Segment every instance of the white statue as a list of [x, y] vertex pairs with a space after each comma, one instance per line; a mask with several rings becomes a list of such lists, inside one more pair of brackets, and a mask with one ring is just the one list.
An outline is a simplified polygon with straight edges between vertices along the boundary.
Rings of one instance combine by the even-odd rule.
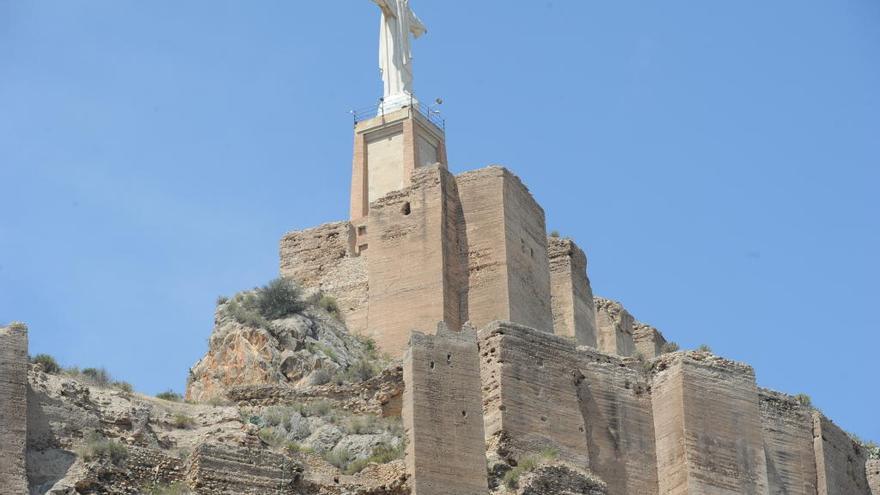
[[380, 68], [384, 84], [383, 110], [388, 112], [410, 104], [414, 100], [413, 93], [413, 82], [412, 55], [410, 45], [410, 33], [417, 38], [426, 33], [427, 29], [418, 18], [409, 6], [409, 0], [371, 0], [381, 8], [382, 14], [380, 33]]

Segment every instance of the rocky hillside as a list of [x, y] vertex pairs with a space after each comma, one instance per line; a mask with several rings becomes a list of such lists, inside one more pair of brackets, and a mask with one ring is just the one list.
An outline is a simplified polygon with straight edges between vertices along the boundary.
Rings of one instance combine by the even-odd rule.
[[341, 320], [334, 300], [315, 291], [303, 291], [288, 279], [278, 279], [264, 287], [240, 293], [229, 299], [220, 298], [215, 314], [215, 324], [209, 340], [209, 351], [190, 371], [186, 394], [186, 399], [201, 402], [226, 400], [230, 390], [236, 387], [259, 385], [281, 385], [299, 388], [330, 383], [345, 383], [360, 382], [377, 374], [387, 363], [379, 356], [373, 343], [350, 334]]

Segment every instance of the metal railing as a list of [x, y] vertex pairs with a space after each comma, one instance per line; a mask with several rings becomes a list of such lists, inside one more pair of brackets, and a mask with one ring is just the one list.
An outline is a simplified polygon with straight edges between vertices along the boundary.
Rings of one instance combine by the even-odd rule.
[[[419, 103], [412, 99], [409, 105], [400, 109], [408, 109], [411, 113], [414, 109], [430, 122], [445, 132], [446, 128], [446, 123], [439, 110], [439, 106], [427, 105]], [[381, 116], [384, 112], [382, 102], [378, 104], [350, 111], [353, 118], [355, 126], [360, 122], [372, 119]]]

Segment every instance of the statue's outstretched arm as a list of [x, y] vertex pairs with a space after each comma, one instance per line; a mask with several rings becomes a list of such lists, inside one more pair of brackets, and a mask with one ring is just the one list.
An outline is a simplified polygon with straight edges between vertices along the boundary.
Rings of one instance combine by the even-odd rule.
[[385, 15], [391, 18], [396, 17], [394, 11], [388, 3], [388, 0], [370, 0], [374, 3], [380, 7]]
[[409, 10], [410, 32], [417, 38], [427, 33], [427, 28], [416, 15], [412, 10]]

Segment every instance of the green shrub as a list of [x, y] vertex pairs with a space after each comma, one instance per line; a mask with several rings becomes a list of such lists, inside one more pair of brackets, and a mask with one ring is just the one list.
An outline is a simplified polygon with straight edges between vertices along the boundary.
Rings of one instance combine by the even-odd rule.
[[552, 230], [549, 235], [553, 238], [559, 238], [560, 236], [560, 234], [558, 230]]
[[324, 385], [331, 382], [334, 378], [334, 374], [325, 368], [322, 368], [317, 370], [310, 375], [310, 384], [318, 386], [320, 385]]
[[175, 482], [170, 484], [163, 484], [155, 485], [147, 489], [146, 495], [191, 495], [192, 493], [186, 485], [180, 482]]
[[185, 414], [181, 413], [176, 413], [173, 418], [173, 424], [175, 428], [182, 429], [189, 429], [195, 426], [195, 420], [191, 417]]
[[215, 407], [228, 406], [232, 405], [231, 401], [224, 397], [218, 396], [213, 397], [207, 401], [207, 404]]
[[339, 309], [337, 301], [333, 296], [323, 295], [318, 302], [318, 306], [325, 310], [333, 317], [337, 319], [341, 319], [341, 315]]
[[346, 380], [353, 383], [366, 381], [377, 375], [382, 370], [377, 363], [368, 361], [364, 359], [361, 359], [357, 361], [346, 370], [345, 375]]
[[510, 490], [517, 488], [520, 477], [525, 474], [532, 471], [536, 468], [543, 462], [555, 460], [559, 454], [558, 450], [551, 448], [543, 449], [538, 455], [528, 455], [519, 460], [518, 464], [506, 473], [502, 479], [503, 484]]
[[174, 402], [182, 402], [182, 396], [170, 389], [160, 393], [156, 395], [156, 398], [167, 401]]
[[665, 354], [669, 353], [673, 353], [679, 351], [680, 347], [677, 343], [673, 342], [665, 342], [661, 347], [661, 353]]
[[288, 442], [286, 446], [285, 445], [285, 450], [290, 454], [311, 454], [315, 452], [312, 448], [303, 446], [297, 442]]
[[98, 459], [107, 459], [118, 465], [128, 457], [128, 451], [126, 446], [114, 440], [106, 439], [100, 432], [94, 431], [90, 431], [85, 434], [83, 445], [77, 451], [78, 455], [88, 462]]
[[258, 432], [258, 436], [263, 442], [272, 447], [277, 447], [283, 444], [286, 440], [286, 435], [274, 427], [264, 427]]
[[795, 400], [800, 404], [803, 406], [808, 407], [812, 407], [812, 400], [811, 398], [808, 394], [802, 393], [795, 395]]
[[97, 386], [106, 387], [110, 385], [113, 381], [112, 377], [106, 369], [102, 367], [103, 368], [86, 368], [81, 371], [81, 376], [87, 381]]
[[60, 372], [61, 368], [55, 358], [50, 355], [46, 354], [37, 354], [32, 360], [32, 364], [38, 364], [42, 366], [44, 372], [50, 374], [56, 374]]
[[703, 344], [699, 346], [697, 350], [700, 352], [707, 353], [713, 353], [712, 348], [705, 344]]
[[352, 416], [348, 418], [345, 429], [352, 434], [372, 434], [381, 432], [384, 428], [377, 416], [369, 415], [362, 415], [358, 416]]
[[114, 381], [111, 385], [112, 387], [128, 394], [133, 393], [134, 389], [132, 385], [125, 381]]
[[265, 286], [257, 290], [257, 307], [261, 316], [267, 319], [271, 320], [283, 318], [300, 312], [305, 309], [305, 305], [301, 298], [301, 290], [297, 284], [291, 279], [282, 277], [271, 281]]
[[219, 306], [225, 304], [229, 301], [229, 298], [225, 296], [218, 296], [217, 300], [216, 301], [216, 305]]
[[268, 322], [260, 315], [256, 307], [256, 298], [252, 293], [245, 296], [239, 297], [228, 302], [225, 308], [227, 314], [240, 324], [247, 326], [258, 328], [264, 328], [268, 326]]
[[344, 471], [348, 468], [349, 464], [355, 460], [354, 454], [348, 449], [341, 448], [339, 449], [333, 449], [324, 453], [324, 459], [332, 465]]
[[405, 451], [405, 446], [402, 441], [396, 448], [388, 444], [381, 444], [375, 447], [368, 458], [352, 460], [343, 468], [344, 474], [350, 475], [355, 474], [361, 471], [370, 464], [385, 464], [404, 457]]

